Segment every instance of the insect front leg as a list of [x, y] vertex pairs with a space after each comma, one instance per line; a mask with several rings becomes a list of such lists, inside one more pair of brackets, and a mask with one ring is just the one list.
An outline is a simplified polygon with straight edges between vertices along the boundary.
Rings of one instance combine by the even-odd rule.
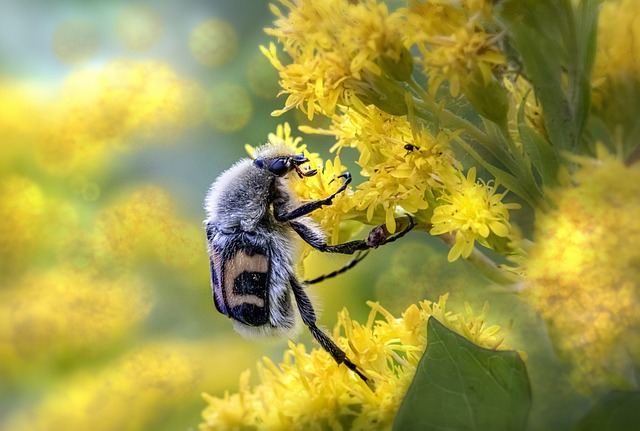
[[341, 349], [321, 330], [316, 325], [316, 316], [311, 302], [300, 283], [295, 277], [291, 277], [290, 282], [299, 311], [303, 322], [309, 329], [311, 333], [323, 349], [329, 353], [338, 364], [343, 364], [358, 375], [364, 382], [368, 384], [368, 379], [358, 368], [353, 362], [348, 359], [345, 352]]
[[346, 172], [337, 177], [345, 180], [338, 190], [326, 198], [306, 203], [295, 209], [289, 212], [286, 212], [284, 204], [281, 204], [274, 208], [274, 215], [277, 221], [282, 222], [290, 221], [308, 214], [322, 207], [322, 206], [331, 205], [334, 197], [345, 190], [352, 180], [350, 172]]

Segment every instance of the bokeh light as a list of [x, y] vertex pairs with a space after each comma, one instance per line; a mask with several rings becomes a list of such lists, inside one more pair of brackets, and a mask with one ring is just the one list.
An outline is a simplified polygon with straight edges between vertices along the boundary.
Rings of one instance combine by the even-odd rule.
[[136, 4], [125, 7], [121, 12], [117, 18], [115, 32], [120, 43], [125, 47], [133, 51], [144, 51], [153, 47], [158, 41], [163, 33], [163, 23], [160, 16], [154, 9], [149, 6], [140, 4]]
[[253, 111], [251, 98], [246, 90], [242, 86], [235, 84], [220, 84], [211, 89], [210, 93], [208, 119], [211, 125], [217, 130], [223, 132], [232, 132], [237, 131], [246, 126], [250, 119]]
[[252, 93], [259, 97], [273, 101], [280, 91], [278, 80], [279, 80], [277, 70], [271, 66], [269, 61], [265, 56], [259, 53], [252, 57], [248, 64], [246, 74], [247, 78], [247, 82]]
[[214, 18], [203, 22], [197, 25], [193, 30], [190, 37], [189, 46], [192, 54], [195, 59], [202, 64], [211, 67], [218, 67], [226, 64], [233, 59], [237, 52], [238, 46], [238, 38], [235, 30], [229, 23], [220, 19]]

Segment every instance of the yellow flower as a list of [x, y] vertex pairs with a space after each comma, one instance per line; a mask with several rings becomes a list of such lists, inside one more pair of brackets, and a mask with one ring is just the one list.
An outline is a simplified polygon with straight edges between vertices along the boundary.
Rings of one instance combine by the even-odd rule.
[[[291, 148], [292, 152], [304, 154], [309, 160], [309, 169], [317, 169], [317, 174], [310, 177], [300, 178], [296, 174], [289, 175], [288, 179], [298, 198], [303, 202], [307, 202], [326, 198], [338, 190], [344, 180], [337, 178], [347, 170], [342, 164], [338, 155], [333, 161], [328, 160], [324, 163], [317, 153], [310, 153], [300, 137], [292, 137], [291, 128], [288, 122], [278, 126], [275, 134], [269, 134], [268, 139], [269, 144], [284, 144]], [[328, 235], [332, 244], [338, 243], [341, 232], [340, 227], [340, 222], [353, 217], [348, 214], [355, 204], [352, 198], [353, 194], [350, 188], [334, 197], [332, 204], [323, 207], [313, 212], [310, 216], [318, 223]], [[253, 156], [254, 148], [246, 144], [246, 151]]]
[[42, 231], [50, 220], [50, 214], [47, 214], [47, 204], [45, 193], [40, 186], [28, 177], [13, 175], [0, 178], [0, 193], [3, 198], [0, 204], [0, 249], [0, 270], [4, 274], [19, 269], [23, 269], [28, 256], [42, 241]]
[[307, 113], [309, 119], [313, 119], [316, 111], [329, 116], [333, 114], [338, 103], [345, 103], [345, 92], [353, 88], [353, 81], [362, 81], [367, 74], [382, 75], [381, 63], [388, 68], [401, 68], [410, 58], [400, 39], [401, 18], [398, 14], [390, 13], [385, 4], [371, 0], [355, 3], [344, 0], [318, 0], [300, 1], [278, 0], [288, 11], [287, 15], [274, 5], [270, 7], [276, 16], [275, 27], [267, 29], [267, 33], [276, 37], [291, 60], [286, 66], [282, 64], [274, 44], [270, 44], [269, 49], [262, 47], [262, 51], [280, 73], [282, 93], [289, 95], [284, 108], [273, 113], [278, 115], [297, 106]]
[[476, 170], [473, 166], [468, 172], [467, 177], [462, 179], [457, 189], [448, 189], [440, 199], [445, 203], [435, 208], [431, 221], [433, 226], [430, 232], [433, 236], [445, 233], [455, 233], [455, 243], [448, 255], [448, 260], [453, 261], [461, 257], [466, 258], [471, 254], [475, 241], [488, 247], [487, 239], [492, 233], [500, 237], [505, 237], [510, 234], [511, 227], [509, 223], [509, 210], [521, 208], [517, 203], [503, 203], [502, 200], [507, 192], [497, 193], [498, 183], [486, 184], [481, 180], [476, 183]]
[[[330, 130], [313, 129], [305, 126], [300, 129], [308, 133], [317, 133], [336, 136], [337, 141], [332, 149], [339, 152], [342, 148], [353, 147], [358, 150], [361, 174], [369, 179], [356, 187], [359, 189], [353, 194], [354, 208], [364, 213], [357, 219], [364, 222], [376, 224], [386, 222], [390, 232], [395, 232], [395, 223], [396, 211], [405, 211], [421, 217], [420, 212], [429, 208], [429, 200], [433, 200], [433, 194], [457, 182], [457, 170], [459, 165], [449, 147], [449, 135], [442, 132], [435, 138], [425, 129], [414, 130], [406, 116], [396, 116], [388, 114], [370, 104], [361, 111], [347, 108], [343, 108], [343, 114], [332, 116], [332, 126]], [[429, 217], [423, 217], [428, 222]]]
[[75, 355], [105, 350], [123, 338], [147, 316], [152, 304], [148, 289], [141, 281], [132, 277], [125, 277], [112, 280], [96, 277], [89, 273], [66, 270], [52, 270], [42, 274], [28, 274], [16, 281], [14, 286], [3, 289], [0, 300], [0, 371], [18, 374], [45, 361], [66, 360]]
[[124, 355], [108, 367], [97, 372], [91, 369], [74, 373], [64, 378], [62, 383], [56, 387], [34, 406], [14, 414], [2, 421], [3, 429], [41, 431], [91, 429], [99, 431], [106, 431], [116, 429], [151, 429], [161, 424], [166, 417], [166, 412], [190, 394], [195, 388], [199, 378], [192, 360], [178, 349], [158, 344], [148, 344]]
[[93, 265], [98, 268], [112, 264], [120, 268], [129, 266], [138, 258], [152, 255], [168, 266], [184, 268], [198, 261], [198, 252], [202, 239], [201, 230], [190, 223], [177, 217], [175, 207], [171, 197], [164, 189], [153, 186], [139, 188], [130, 193], [123, 201], [106, 208], [97, 218], [93, 246], [96, 260]]
[[[415, 44], [422, 55], [421, 60], [425, 75], [429, 77], [429, 92], [434, 95], [444, 80], [448, 81], [450, 94], [455, 97], [459, 95], [461, 87], [479, 71], [485, 85], [492, 79], [492, 71], [494, 67], [506, 64], [506, 58], [496, 45], [496, 35], [485, 32], [477, 14], [473, 14], [479, 9], [490, 10], [489, 2], [473, 2], [475, 10], [452, 6], [425, 4], [414, 2], [404, 11], [409, 24], [405, 29], [405, 39], [411, 44]], [[437, 21], [432, 13], [434, 10], [443, 20]]]
[[569, 367], [571, 379], [577, 388], [586, 393], [600, 393], [614, 388], [623, 389], [636, 387], [636, 382], [631, 377], [640, 357], [640, 340], [637, 329], [640, 324], [638, 309], [640, 305], [640, 253], [635, 245], [640, 241], [640, 224], [637, 219], [640, 212], [640, 164], [626, 166], [621, 160], [598, 147], [598, 158], [574, 157], [570, 158], [580, 167], [565, 181], [565, 186], [549, 191], [556, 207], [536, 219], [535, 243], [531, 248], [527, 266], [527, 289], [524, 293], [549, 324], [559, 355]]
[[633, 60], [640, 58], [640, 34], [637, 30], [638, 22], [638, 16], [640, 16], [640, 3], [634, 0], [608, 0], [603, 3], [598, 22], [598, 32], [597, 51], [594, 68], [594, 82], [604, 77], [616, 80], [624, 80], [630, 78], [636, 81], [640, 80], [640, 64]]
[[468, 306], [465, 314], [456, 314], [446, 311], [446, 294], [438, 302], [422, 301], [407, 308], [400, 318], [396, 318], [376, 302], [367, 302], [371, 309], [367, 322], [363, 325], [351, 319], [346, 309], [339, 313], [338, 322], [333, 331], [333, 338], [371, 378], [375, 386], [374, 392], [353, 373], [343, 366], [338, 366], [326, 351], [316, 348], [308, 352], [303, 345], [290, 343], [282, 363], [277, 365], [267, 358], [258, 364], [259, 385], [250, 387], [247, 372], [241, 376], [239, 393], [226, 393], [222, 398], [204, 395], [209, 405], [203, 412], [204, 423], [199, 426], [201, 430], [227, 430], [254, 427], [261, 429], [328, 429], [341, 430], [345, 428], [355, 430], [390, 429], [394, 417], [415, 373], [416, 367], [426, 347], [426, 321], [432, 315], [451, 329], [486, 348], [496, 349], [503, 343], [504, 331], [497, 326], [487, 327], [484, 315], [475, 316]]

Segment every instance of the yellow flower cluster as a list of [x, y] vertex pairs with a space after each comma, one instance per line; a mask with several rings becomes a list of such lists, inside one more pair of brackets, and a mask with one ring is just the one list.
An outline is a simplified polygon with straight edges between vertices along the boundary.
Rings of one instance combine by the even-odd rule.
[[[300, 127], [305, 132], [333, 135], [337, 140], [334, 148], [356, 147], [361, 155], [358, 163], [362, 168], [361, 174], [367, 178], [355, 191], [348, 189], [334, 199], [333, 204], [316, 211], [311, 215], [329, 235], [333, 243], [348, 239], [355, 229], [345, 229], [344, 221], [352, 220], [369, 224], [385, 223], [390, 232], [396, 232], [396, 219], [405, 211], [411, 213], [418, 222], [432, 225], [431, 235], [455, 234], [455, 244], [448, 256], [450, 261], [469, 256], [476, 241], [489, 248], [487, 238], [492, 234], [503, 238], [513, 233], [509, 220], [509, 210], [521, 208], [518, 204], [501, 202], [507, 192], [497, 193], [498, 185], [477, 180], [475, 168], [470, 168], [466, 177], [461, 173], [459, 164], [449, 147], [449, 139], [445, 132], [434, 138], [424, 128], [414, 135], [408, 118], [389, 115], [373, 106], [367, 106], [365, 116], [354, 110], [345, 110], [344, 115], [334, 115], [334, 126], [329, 130]], [[289, 124], [278, 127], [277, 133], [269, 136], [269, 143], [285, 143], [298, 153], [303, 151], [310, 160], [310, 168], [318, 170], [318, 175], [302, 179], [291, 176], [293, 189], [303, 201], [322, 199], [336, 191], [340, 183], [335, 179], [347, 169], [341, 164], [339, 155], [325, 163], [317, 154], [309, 154], [300, 137], [292, 138]], [[252, 147], [247, 147], [248, 152], [252, 154]]]
[[640, 305], [640, 251], [635, 245], [640, 241], [640, 227], [636, 219], [640, 213], [640, 164], [627, 166], [616, 157], [599, 148], [598, 158], [580, 157], [571, 158], [579, 167], [566, 181], [563, 187], [550, 192], [556, 205], [555, 209], [536, 220], [535, 244], [531, 249], [528, 261], [527, 289], [525, 294], [549, 323], [561, 356], [570, 366], [572, 380], [577, 387], [586, 393], [602, 391], [612, 387], [623, 388], [635, 387], [635, 383], [629, 381], [640, 357], [640, 340], [637, 329], [640, 324], [638, 309]]
[[[493, 73], [496, 66], [505, 66], [506, 59], [497, 46], [497, 35], [484, 28], [496, 28], [491, 22], [492, 3], [484, 1], [438, 2], [409, 2], [407, 6], [390, 11], [384, 3], [373, 0], [350, 2], [346, 0], [300, 1], [279, 0], [284, 9], [272, 5], [276, 19], [273, 27], [266, 32], [276, 37], [289, 59], [284, 60], [274, 44], [262, 49], [280, 74], [281, 93], [289, 95], [284, 108], [273, 115], [298, 107], [312, 119], [317, 112], [332, 119], [329, 129], [301, 126], [303, 132], [334, 136], [337, 140], [331, 151], [354, 147], [359, 154], [358, 163], [366, 180], [353, 192], [346, 192], [337, 198], [332, 206], [313, 214], [336, 242], [339, 236], [339, 224], [349, 219], [368, 224], [385, 224], [391, 233], [396, 231], [396, 218], [408, 211], [422, 228], [435, 234], [456, 233], [456, 245], [448, 258], [468, 257], [476, 241], [489, 248], [488, 235], [506, 236], [511, 233], [508, 211], [519, 207], [500, 202], [506, 193], [496, 193], [496, 187], [475, 180], [475, 172], [465, 175], [451, 148], [450, 140], [460, 138], [462, 131], [451, 127], [441, 128], [423, 121], [425, 105], [436, 112], [442, 109], [431, 97], [446, 80], [451, 94], [455, 96], [471, 81], [483, 88], [491, 82], [498, 85]], [[344, 169], [339, 155], [330, 163], [326, 163], [324, 174], [299, 182], [295, 189], [303, 199], [317, 199], [338, 188], [334, 179]], [[413, 60], [408, 50], [413, 48], [420, 56], [430, 95], [413, 79]], [[456, 214], [446, 219], [442, 214]]]
[[479, 345], [494, 350], [501, 346], [505, 333], [501, 327], [486, 325], [484, 313], [475, 316], [469, 306], [464, 314], [455, 314], [446, 310], [446, 294], [437, 302], [423, 301], [406, 309], [400, 318], [396, 318], [376, 302], [367, 302], [371, 309], [367, 322], [363, 324], [351, 319], [346, 309], [339, 313], [338, 322], [333, 331], [333, 339], [373, 379], [374, 391], [345, 367], [337, 365], [327, 352], [317, 348], [308, 352], [303, 345], [290, 343], [282, 363], [277, 365], [267, 358], [258, 364], [259, 385], [251, 387], [249, 383], [249, 370], [241, 376], [239, 392], [233, 394], [227, 393], [222, 397], [204, 396], [209, 405], [203, 413], [204, 422], [200, 425], [200, 430], [266, 429], [353, 430], [390, 429], [394, 417], [414, 375], [419, 360], [426, 347], [426, 322], [431, 315], [453, 330]]
[[491, 18], [491, 2], [484, 1], [440, 2], [410, 2], [409, 6], [390, 12], [385, 4], [376, 0], [353, 2], [346, 0], [321, 0], [302, 1], [278, 0], [290, 12], [286, 15], [276, 6], [271, 7], [276, 17], [275, 28], [267, 29], [267, 33], [276, 36], [291, 60], [283, 64], [274, 44], [262, 49], [280, 73], [282, 93], [289, 95], [284, 107], [276, 115], [298, 106], [312, 119], [316, 111], [328, 116], [333, 115], [337, 104], [349, 105], [361, 96], [378, 92], [391, 83], [382, 78], [385, 74], [400, 81], [409, 79], [414, 65], [408, 49], [415, 46], [421, 54], [423, 71], [429, 80], [429, 88], [433, 94], [446, 79], [452, 96], [458, 96], [461, 86], [479, 77], [485, 85], [492, 80], [492, 69], [506, 64], [505, 56], [496, 46], [497, 36], [485, 30], [482, 17]]
[[126, 268], [136, 262], [136, 258], [151, 257], [170, 267], [185, 268], [194, 264], [199, 254], [199, 249], [202, 244], [202, 234], [199, 227], [177, 217], [175, 206], [168, 192], [154, 186], [147, 186], [131, 191], [122, 201], [108, 207], [97, 216], [96, 223], [94, 246], [97, 261], [91, 266], [98, 268], [106, 264]]
[[56, 389], [35, 408], [27, 414], [17, 414], [6, 421], [7, 429], [42, 431], [52, 431], [56, 429], [90, 429], [101, 430], [126, 429], [145, 429], [149, 423], [158, 423], [163, 418], [162, 409], [171, 407], [182, 397], [186, 396], [195, 388], [198, 377], [194, 366], [185, 354], [163, 345], [148, 345], [128, 353], [110, 367], [97, 373], [89, 371], [77, 374]]
[[507, 192], [496, 193], [498, 185], [476, 181], [476, 170], [474, 166], [468, 170], [467, 177], [463, 179], [458, 188], [449, 188], [440, 199], [445, 203], [435, 208], [432, 220], [433, 226], [430, 233], [436, 235], [455, 232], [455, 243], [448, 255], [448, 260], [453, 261], [461, 256], [465, 258], [471, 254], [475, 240], [488, 247], [487, 238], [492, 234], [502, 237], [507, 237], [511, 231], [511, 227], [509, 223], [509, 210], [521, 208], [519, 204], [513, 203], [503, 203], [502, 199]]
[[278, 0], [290, 12], [286, 15], [275, 5], [270, 6], [276, 17], [275, 28], [267, 29], [267, 33], [277, 37], [291, 61], [283, 65], [274, 44], [262, 49], [280, 73], [282, 92], [290, 95], [280, 113], [298, 107], [307, 113], [309, 119], [313, 119], [316, 111], [329, 116], [333, 114], [338, 103], [344, 104], [344, 99], [353, 93], [355, 82], [367, 80], [370, 74], [381, 76], [383, 63], [394, 65], [411, 60], [401, 41], [402, 22], [398, 13], [389, 13], [387, 6], [374, 0], [367, 0], [360, 2], [350, 2], [346, 0], [318, 0], [302, 1]]
[[450, 94], [455, 97], [459, 95], [462, 87], [479, 74], [484, 84], [491, 81], [493, 68], [506, 64], [506, 58], [497, 46], [498, 38], [485, 30], [482, 19], [491, 17], [492, 2], [482, 1], [442, 2], [424, 2], [412, 1], [405, 12], [407, 24], [404, 37], [408, 44], [416, 46], [421, 54], [421, 61], [424, 73], [429, 77], [429, 90], [433, 95], [444, 81], [448, 82]]
[[333, 149], [355, 147], [359, 153], [358, 163], [362, 169], [360, 173], [368, 179], [359, 186], [353, 197], [353, 210], [364, 212], [364, 217], [360, 216], [361, 221], [380, 223], [385, 222], [390, 232], [394, 232], [396, 212], [398, 207], [415, 215], [418, 221], [429, 222], [429, 215], [420, 212], [429, 208], [436, 195], [456, 178], [459, 165], [448, 146], [449, 137], [444, 132], [435, 138], [425, 129], [414, 131], [406, 116], [399, 117], [388, 114], [369, 104], [360, 111], [353, 109], [344, 109], [344, 114], [334, 116], [331, 131], [321, 131], [302, 127], [302, 131], [332, 134], [338, 139]]

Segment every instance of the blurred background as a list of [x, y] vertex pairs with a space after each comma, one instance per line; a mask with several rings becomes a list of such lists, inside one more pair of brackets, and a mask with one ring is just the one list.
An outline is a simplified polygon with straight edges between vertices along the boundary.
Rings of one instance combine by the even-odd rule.
[[[278, 95], [277, 74], [258, 49], [270, 41], [262, 31], [273, 19], [266, 0], [90, 1], [0, 0], [0, 430], [82, 430], [197, 429], [205, 392], [219, 396], [237, 390], [239, 374], [265, 355], [279, 363], [288, 340], [265, 342], [246, 341], [233, 332], [230, 321], [216, 312], [211, 297], [201, 202], [212, 180], [245, 154], [244, 144], [259, 145], [281, 124], [289, 121], [295, 134], [306, 118], [291, 112], [276, 118], [269, 114], [285, 103]], [[450, 292], [452, 309], [460, 309], [466, 300], [478, 313], [487, 299], [492, 302], [491, 323], [535, 322], [514, 327], [514, 341], [523, 333], [541, 339], [541, 352], [549, 347], [532, 311], [514, 297], [489, 287], [465, 262], [446, 263], [446, 247], [424, 234], [412, 233], [403, 240], [376, 251], [351, 272], [313, 287], [322, 326], [333, 327], [339, 309], [348, 307], [352, 317], [364, 322], [369, 312], [365, 300], [376, 300], [397, 316], [412, 303]], [[304, 263], [307, 278], [338, 269], [349, 259], [315, 253]], [[327, 157], [331, 142], [318, 136], [305, 136], [309, 149]], [[355, 154], [342, 153], [343, 162], [356, 174]], [[310, 336], [304, 332], [298, 339], [313, 347]], [[555, 372], [542, 361], [545, 374]]]

